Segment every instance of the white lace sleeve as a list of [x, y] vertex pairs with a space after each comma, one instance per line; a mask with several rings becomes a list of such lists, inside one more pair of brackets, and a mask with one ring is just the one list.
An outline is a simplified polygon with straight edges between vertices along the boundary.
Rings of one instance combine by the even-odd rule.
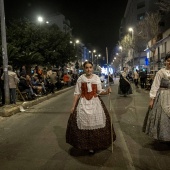
[[78, 95], [81, 94], [81, 77], [79, 77], [76, 84], [75, 88], [74, 95]]
[[150, 98], [155, 98], [158, 90], [160, 88], [161, 78], [162, 80], [162, 75], [161, 70], [157, 72], [155, 76], [154, 80], [151, 87], [150, 94]]

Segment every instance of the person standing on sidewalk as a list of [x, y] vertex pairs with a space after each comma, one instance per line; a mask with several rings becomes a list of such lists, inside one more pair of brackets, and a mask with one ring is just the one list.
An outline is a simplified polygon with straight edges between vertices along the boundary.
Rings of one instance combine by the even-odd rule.
[[139, 89], [139, 84], [138, 86], [139, 82], [139, 74], [137, 68], [134, 72], [134, 83], [137, 89], [138, 87]]
[[[109, 113], [104, 103], [98, 95], [106, 95], [111, 92], [111, 88], [109, 88], [105, 91], [101, 86], [101, 82], [99, 77], [95, 74], [93, 74], [93, 65], [90, 61], [86, 61], [83, 66], [86, 74], [83, 74], [78, 78], [75, 89], [73, 105], [71, 109], [71, 114], [68, 121], [66, 133], [66, 142], [78, 149], [84, 150], [88, 150], [90, 154], [94, 154], [95, 150], [104, 149], [108, 148], [111, 144], [116, 138], [116, 136], [112, 125], [112, 129], [111, 127], [111, 121], [109, 115]], [[111, 134], [111, 129], [114, 131]]]
[[50, 90], [49, 88], [50, 92], [51, 93], [55, 93], [55, 88], [57, 80], [57, 77], [56, 72], [53, 71], [51, 75], [49, 77], [49, 84], [50, 82], [49, 86]]
[[[12, 66], [9, 65], [8, 68], [8, 72], [9, 84], [10, 98], [10, 103], [12, 104], [16, 104], [16, 91], [17, 85], [19, 81], [19, 78], [18, 78], [16, 73], [12, 71]], [[4, 80], [4, 73], [1, 77], [2, 80]]]
[[162, 141], [170, 142], [170, 52], [166, 55], [165, 59], [165, 63], [166, 67], [161, 69], [157, 72], [150, 90], [150, 97], [149, 108], [147, 113], [145, 117], [142, 131], [144, 132], [148, 135], [157, 140]]
[[123, 70], [120, 75], [119, 85], [118, 90], [118, 94], [122, 94], [121, 95], [123, 94], [125, 98], [128, 94], [132, 94], [132, 89], [130, 83], [130, 82], [127, 77], [127, 70], [128, 68], [127, 67], [123, 67]]

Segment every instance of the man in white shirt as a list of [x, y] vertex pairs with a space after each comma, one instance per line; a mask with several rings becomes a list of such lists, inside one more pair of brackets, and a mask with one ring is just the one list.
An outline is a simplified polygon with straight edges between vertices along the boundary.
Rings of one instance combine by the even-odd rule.
[[139, 76], [137, 68], [135, 72], [134, 70], [134, 81], [136, 88], [139, 88], [138, 83]]

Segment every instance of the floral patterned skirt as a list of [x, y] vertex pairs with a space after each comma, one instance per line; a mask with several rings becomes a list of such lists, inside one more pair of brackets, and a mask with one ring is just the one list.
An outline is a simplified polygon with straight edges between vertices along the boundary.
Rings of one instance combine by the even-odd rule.
[[165, 112], [162, 106], [161, 101], [161, 91], [158, 91], [157, 95], [154, 102], [153, 108], [151, 109], [148, 108], [148, 110], [145, 117], [143, 125], [142, 131], [151, 137], [157, 140], [164, 141], [170, 141], [170, 118]]
[[[66, 142], [78, 149], [88, 150], [93, 149], [95, 150], [104, 149], [108, 148], [111, 144], [112, 143], [111, 132], [111, 125], [110, 116], [108, 111], [103, 101], [99, 98], [100, 100], [106, 116], [106, 126], [103, 128], [96, 129], [92, 130], [84, 130], [78, 129], [77, 122], [77, 114], [76, 109], [75, 107], [75, 111], [70, 115], [67, 126], [66, 135]], [[112, 124], [113, 140], [114, 142], [116, 138], [116, 135]]]

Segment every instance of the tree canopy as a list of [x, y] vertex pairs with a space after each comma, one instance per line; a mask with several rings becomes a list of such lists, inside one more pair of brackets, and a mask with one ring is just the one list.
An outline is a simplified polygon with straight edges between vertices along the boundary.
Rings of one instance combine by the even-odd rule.
[[44, 24], [46, 25], [38, 25], [34, 23], [33, 23], [26, 19], [21, 19], [23, 20], [14, 20], [8, 24], [6, 31], [7, 29], [6, 37], [7, 35], [7, 42], [8, 58], [9, 62], [13, 64], [14, 66], [19, 67], [22, 65], [30, 65], [35, 64], [42, 65], [46, 65], [47, 63], [51, 65], [62, 66], [65, 64], [76, 60], [75, 56], [76, 52], [73, 45], [69, 43], [71, 38], [69, 34], [66, 34], [59, 30], [58, 26], [54, 24], [52, 25]]

